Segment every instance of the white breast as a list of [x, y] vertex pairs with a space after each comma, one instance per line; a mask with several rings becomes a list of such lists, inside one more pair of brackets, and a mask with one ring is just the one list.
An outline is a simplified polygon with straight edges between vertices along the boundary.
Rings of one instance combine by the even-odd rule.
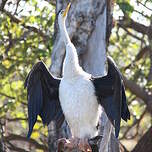
[[81, 75], [71, 79], [66, 79], [64, 77], [61, 81], [59, 91], [59, 96], [63, 112], [71, 130], [72, 136], [80, 138], [84, 138], [86, 137], [90, 138], [95, 136], [97, 135], [97, 131], [96, 127], [98, 122], [99, 116], [99, 105], [95, 96], [94, 89], [94, 87], [92, 83], [89, 79], [90, 75], [86, 76]]

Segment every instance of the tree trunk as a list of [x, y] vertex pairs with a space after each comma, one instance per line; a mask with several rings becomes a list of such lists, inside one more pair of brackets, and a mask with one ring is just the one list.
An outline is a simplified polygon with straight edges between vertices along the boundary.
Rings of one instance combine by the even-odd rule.
[[0, 120], [0, 152], [5, 152], [3, 140], [3, 132], [4, 134], [3, 130], [2, 125]]
[[[80, 64], [86, 72], [90, 73], [95, 76], [102, 76], [106, 74], [106, 46], [109, 38], [112, 25], [112, 13], [111, 7], [112, 5], [110, 0], [86, 0], [80, 1], [76, 0], [72, 2], [71, 7], [68, 16], [66, 24], [67, 29], [71, 39], [75, 46], [77, 50], [79, 56], [79, 60]], [[105, 152], [119, 152], [119, 148], [117, 139], [113, 135], [113, 128], [104, 111], [103, 110], [100, 120], [100, 133], [103, 137], [100, 143], [100, 151]], [[50, 69], [54, 76], [61, 76], [62, 70], [62, 64], [64, 59], [65, 51], [65, 47], [63, 42], [60, 38], [60, 35], [58, 29], [57, 22], [56, 20], [55, 28], [55, 32], [54, 45], [52, 55], [52, 63]], [[61, 129], [57, 131], [55, 122], [51, 122], [48, 127], [49, 135], [49, 151], [52, 152], [56, 151], [56, 147], [57, 143], [56, 140], [62, 137], [70, 137], [71, 135], [70, 131], [66, 122], [64, 122]], [[66, 7], [69, 1], [56, 0], [56, 13], [61, 9]]]

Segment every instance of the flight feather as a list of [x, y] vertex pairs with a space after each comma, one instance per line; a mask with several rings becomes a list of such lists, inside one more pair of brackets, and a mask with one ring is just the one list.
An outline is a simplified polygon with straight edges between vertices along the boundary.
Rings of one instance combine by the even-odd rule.
[[30, 72], [27, 77], [25, 83], [25, 87], [27, 88], [28, 108], [28, 114], [29, 128], [28, 137], [30, 137], [34, 126], [37, 120], [37, 118], [38, 114], [41, 118], [43, 122], [43, 124], [47, 124], [48, 125], [51, 120], [60, 121], [64, 118], [63, 113], [60, 104], [58, 94], [58, 90], [60, 82], [60, 79], [54, 78], [48, 70], [44, 63], [41, 61], [36, 64], [35, 64]]
[[127, 104], [125, 90], [123, 81], [122, 76], [119, 70], [112, 59], [109, 57], [107, 58], [108, 64], [108, 71], [106, 76], [100, 77], [92, 77], [92, 81], [94, 85], [95, 88], [95, 92], [98, 99], [99, 104], [103, 107], [108, 117], [114, 126], [115, 128], [115, 135], [117, 138], [119, 134], [121, 118], [126, 121], [129, 119], [130, 119], [130, 113]]

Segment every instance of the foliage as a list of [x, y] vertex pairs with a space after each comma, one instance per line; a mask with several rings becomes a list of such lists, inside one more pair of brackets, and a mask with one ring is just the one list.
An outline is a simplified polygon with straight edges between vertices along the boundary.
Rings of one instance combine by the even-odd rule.
[[[2, 3], [0, 8], [1, 12], [0, 17], [0, 88], [0, 118], [2, 124], [3, 124], [5, 135], [3, 140], [6, 142], [9, 149], [19, 151], [38, 151], [46, 151], [47, 147], [47, 128], [43, 128], [40, 118], [34, 129], [31, 140], [26, 140], [27, 128], [27, 105], [26, 92], [24, 88], [24, 82], [27, 75], [33, 65], [39, 60], [43, 60], [49, 67], [52, 47], [53, 32], [55, 16], [55, 7], [51, 4], [44, 0], [37, 1], [33, 0], [23, 1], [25, 0], [9, 1], [6, 0]], [[138, 1], [126, 0], [117, 0], [115, 5], [114, 16], [117, 16], [116, 21], [117, 24], [113, 30], [110, 40], [109, 53], [114, 59], [120, 67], [123, 74], [126, 78], [132, 81], [144, 90], [150, 94], [152, 87], [152, 51], [150, 34], [144, 31], [144, 28], [148, 30], [152, 22], [151, 20], [152, 8], [148, 8], [152, 5], [152, 1], [142, 0]], [[129, 107], [132, 114], [131, 119], [128, 124], [122, 123], [121, 134], [120, 138], [130, 140], [138, 140], [151, 125], [152, 120], [150, 114], [152, 110], [148, 110], [148, 105], [145, 100], [144, 100], [128, 88], [127, 93]], [[14, 142], [15, 140], [24, 142], [25, 146], [20, 146]]]
[[[24, 88], [24, 82], [27, 75], [31, 68], [37, 61], [41, 59], [49, 65], [50, 63], [49, 58], [51, 54], [52, 45], [53, 25], [55, 17], [54, 6], [45, 2], [38, 2], [33, 0], [31, 1], [19, 1], [18, 5], [13, 2], [14, 1], [6, 3], [1, 15], [0, 16], [0, 89], [0, 117], [6, 126], [7, 134], [17, 134], [26, 137], [28, 129], [27, 122], [27, 102], [26, 91]], [[43, 138], [47, 135], [47, 130], [43, 128], [42, 124], [40, 123], [35, 126], [34, 131], [31, 138], [38, 139], [42, 142], [44, 142]], [[43, 134], [41, 138], [39, 137]], [[43, 3], [43, 6], [40, 4]]]
[[[151, 94], [151, 90], [152, 74], [151, 76], [152, 60], [151, 55], [152, 51], [152, 47], [150, 46], [151, 40], [149, 33], [145, 33], [143, 29], [147, 29], [151, 26], [152, 20], [151, 16], [152, 10], [149, 6], [152, 6], [151, 1], [146, 1], [142, 0], [137, 2], [129, 0], [121, 1], [122, 0], [117, 0], [117, 4], [116, 4], [114, 12], [114, 17], [116, 13], [117, 15], [116, 27], [113, 30], [110, 40], [109, 53], [115, 60], [121, 69], [122, 72], [126, 79], [132, 80], [132, 88], [134, 85], [138, 85], [138, 89], [143, 88], [141, 89]], [[151, 110], [148, 110], [149, 105], [147, 105], [146, 101], [141, 98], [142, 97], [135, 93], [139, 92], [137, 91], [131, 92], [132, 89], [128, 87], [127, 92], [127, 96], [129, 107], [131, 114], [131, 119], [128, 124], [122, 123], [121, 136], [122, 141], [126, 141], [131, 143], [130, 146], [135, 140], [135, 144], [145, 132], [151, 125], [152, 120], [151, 115]], [[133, 147], [127, 146], [131, 148]], [[119, 14], [119, 19], [118, 17]]]

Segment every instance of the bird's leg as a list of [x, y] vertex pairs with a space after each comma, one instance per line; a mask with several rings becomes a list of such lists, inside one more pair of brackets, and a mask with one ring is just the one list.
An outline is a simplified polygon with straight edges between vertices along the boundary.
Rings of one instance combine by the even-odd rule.
[[67, 141], [64, 146], [64, 147], [69, 149], [70, 150], [71, 149], [72, 151], [72, 149], [77, 147], [79, 142], [79, 139], [74, 137], [71, 138], [67, 140], [65, 141]]
[[81, 151], [86, 152], [92, 152], [92, 150], [88, 142], [88, 139], [86, 138], [82, 139], [80, 139], [79, 142], [78, 146]]
[[60, 138], [62, 139], [58, 139], [58, 147], [57, 145], [58, 151], [56, 152], [62, 152], [64, 150], [64, 146], [67, 141], [67, 139], [65, 138]]

